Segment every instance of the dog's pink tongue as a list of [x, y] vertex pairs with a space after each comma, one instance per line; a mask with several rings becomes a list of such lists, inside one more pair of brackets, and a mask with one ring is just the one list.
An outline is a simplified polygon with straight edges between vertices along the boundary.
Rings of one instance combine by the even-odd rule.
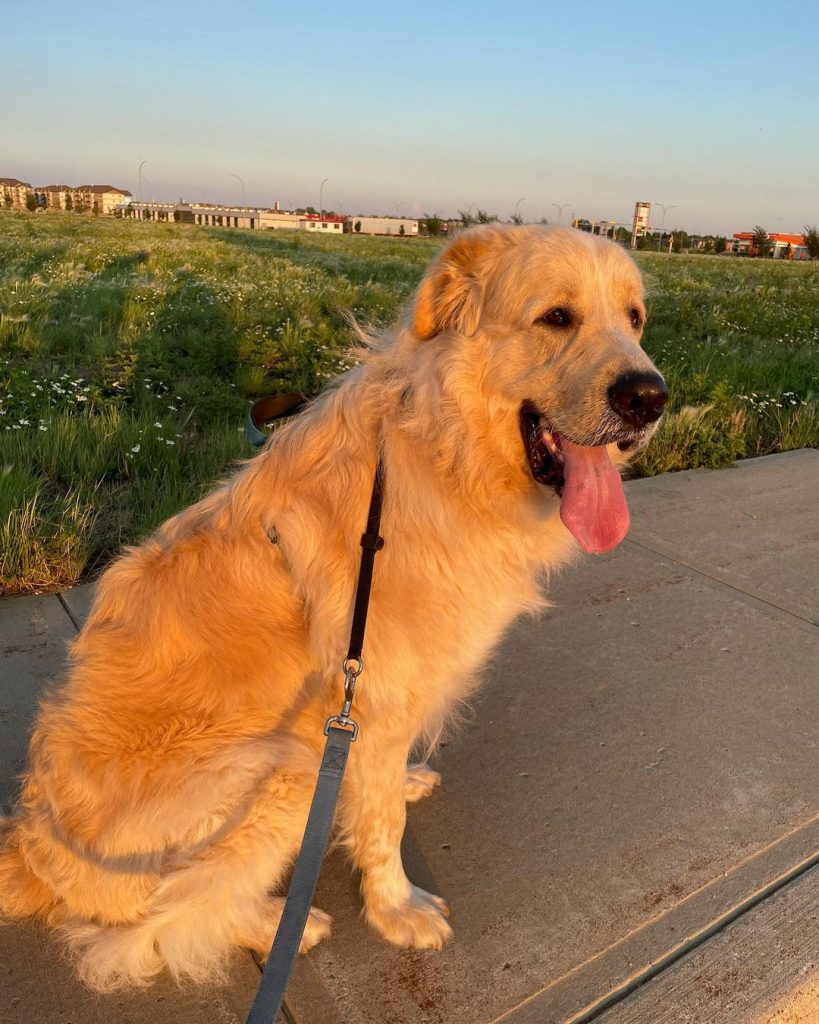
[[565, 485], [563, 490], [560, 514], [562, 522], [588, 553], [600, 553], [610, 550], [622, 541], [629, 529], [630, 517], [619, 472], [612, 462], [605, 446], [591, 447], [576, 445], [561, 436], [561, 446], [564, 458]]

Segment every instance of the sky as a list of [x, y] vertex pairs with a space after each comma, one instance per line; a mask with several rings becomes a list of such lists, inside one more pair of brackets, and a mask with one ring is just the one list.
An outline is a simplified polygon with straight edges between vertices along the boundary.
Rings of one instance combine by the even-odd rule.
[[94, 2], [73, 5], [42, 0], [29, 13], [3, 19], [0, 48], [0, 173], [39, 185], [105, 183], [128, 189], [143, 198], [273, 205], [322, 205], [347, 213], [425, 214], [483, 209], [507, 219], [516, 209], [527, 220], [585, 217], [630, 222], [636, 200], [667, 204], [665, 227], [729, 234], [761, 224], [769, 231], [788, 231], [819, 222], [819, 5], [813, 0], [690, 0], [468, 3], [462, 0], [389, 3], [243, 2]]

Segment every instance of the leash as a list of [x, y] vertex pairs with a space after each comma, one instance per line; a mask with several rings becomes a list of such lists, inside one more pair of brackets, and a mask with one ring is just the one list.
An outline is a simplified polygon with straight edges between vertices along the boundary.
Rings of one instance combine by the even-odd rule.
[[[350, 716], [357, 678], [363, 670], [362, 650], [369, 604], [375, 556], [385, 543], [379, 533], [383, 496], [384, 474], [383, 462], [379, 459], [376, 469], [365, 532], [361, 538], [362, 550], [348, 653], [342, 664], [345, 699], [340, 713], [327, 719], [324, 730], [327, 737], [318, 777], [300, 850], [282, 915], [255, 998], [247, 1018], [247, 1024], [273, 1024], [280, 1009], [307, 921], [330, 836], [335, 810], [351, 744], [357, 738], [359, 726]], [[300, 398], [303, 406], [306, 396], [269, 396], [282, 399]], [[288, 404], [288, 412], [295, 407]]]

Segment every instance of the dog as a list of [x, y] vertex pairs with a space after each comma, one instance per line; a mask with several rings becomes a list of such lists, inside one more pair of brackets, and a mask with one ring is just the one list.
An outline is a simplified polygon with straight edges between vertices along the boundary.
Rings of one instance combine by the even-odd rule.
[[[542, 579], [585, 552], [608, 551], [623, 539], [630, 523], [619, 470], [652, 437], [668, 395], [662, 378], [640, 345], [646, 310], [639, 271], [621, 246], [574, 229], [496, 226], [461, 233], [425, 273], [406, 318], [379, 336], [358, 332], [367, 349], [360, 361], [303, 412], [275, 431], [262, 452], [201, 501], [172, 518], [141, 546], [130, 549], [102, 575], [87, 623], [72, 646], [67, 678], [40, 706], [18, 809], [4, 824], [0, 858], [0, 910], [7, 918], [40, 914], [67, 940], [83, 980], [99, 991], [146, 983], [165, 966], [179, 979], [217, 977], [236, 945], [266, 954], [284, 905], [275, 892], [298, 852], [323, 747], [325, 721], [343, 703], [342, 661], [351, 620], [362, 534], [377, 458], [385, 465], [384, 548], [377, 559], [361, 678], [353, 711], [361, 732], [351, 752], [337, 817], [337, 832], [360, 876], [365, 918], [384, 939], [403, 947], [438, 948], [452, 936], [445, 902], [410, 883], [399, 854], [407, 803], [430, 793], [441, 777], [424, 763], [408, 764], [413, 750], [433, 747], [445, 724], [473, 691], [478, 671], [515, 617], [543, 608]], [[329, 916], [313, 907], [301, 947], [307, 950], [330, 932]]]

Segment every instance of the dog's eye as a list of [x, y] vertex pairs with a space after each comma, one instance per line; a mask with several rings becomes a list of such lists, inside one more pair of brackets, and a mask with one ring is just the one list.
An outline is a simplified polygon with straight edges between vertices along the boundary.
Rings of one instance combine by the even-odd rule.
[[561, 307], [556, 307], [545, 313], [539, 320], [551, 326], [562, 327], [567, 327], [571, 325], [572, 319], [570, 312], [566, 309]]
[[643, 318], [640, 310], [635, 307], [630, 310], [629, 314], [632, 325], [635, 329], [640, 329], [643, 324]]

